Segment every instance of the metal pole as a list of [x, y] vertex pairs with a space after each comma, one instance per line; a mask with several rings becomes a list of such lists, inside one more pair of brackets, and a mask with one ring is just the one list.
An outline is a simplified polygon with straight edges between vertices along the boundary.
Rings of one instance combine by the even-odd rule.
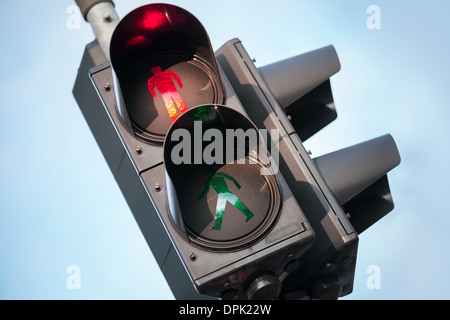
[[75, 0], [81, 11], [86, 21], [90, 23], [92, 27], [97, 40], [104, 53], [108, 60], [110, 59], [110, 44], [112, 35], [120, 20], [115, 10], [114, 2], [110, 0]]

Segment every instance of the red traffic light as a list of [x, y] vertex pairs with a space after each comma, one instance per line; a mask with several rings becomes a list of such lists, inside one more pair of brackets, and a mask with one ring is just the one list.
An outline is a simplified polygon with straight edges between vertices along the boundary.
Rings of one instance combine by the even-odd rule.
[[118, 108], [123, 120], [135, 133], [140, 138], [149, 143], [161, 145], [170, 126], [181, 114], [198, 105], [222, 103], [224, 96], [217, 65], [208, 34], [202, 25], [192, 14], [181, 8], [166, 4], [151, 4], [135, 9], [123, 18], [115, 30], [111, 42], [111, 61], [116, 79], [116, 87], [118, 91]]

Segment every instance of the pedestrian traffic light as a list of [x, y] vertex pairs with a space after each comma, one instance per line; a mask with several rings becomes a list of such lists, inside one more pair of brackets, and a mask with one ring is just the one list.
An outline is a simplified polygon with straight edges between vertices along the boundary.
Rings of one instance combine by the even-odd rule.
[[201, 23], [191, 14], [175, 6], [160, 4], [153, 4], [138, 8], [123, 18], [116, 29], [111, 40], [111, 61], [116, 81], [116, 90], [118, 95], [119, 109], [123, 120], [140, 138], [150, 143], [162, 145], [170, 125], [182, 114], [192, 107], [204, 104], [223, 104], [223, 94], [219, 72], [209, 38]]
[[[314, 159], [304, 148], [303, 142], [337, 118], [330, 78], [342, 68], [334, 47], [329, 46], [263, 67], [257, 68], [239, 39], [232, 39], [214, 53], [207, 33], [201, 23], [188, 11], [174, 5], [157, 3], [143, 6], [132, 11], [119, 22], [110, 41], [93, 42], [86, 47], [74, 89], [74, 95], [143, 234], [176, 299], [206, 299], [212, 297], [226, 299], [335, 299], [352, 292], [359, 234], [394, 208], [386, 174], [401, 162], [394, 140], [388, 135]], [[96, 16], [109, 16], [97, 6], [99, 0], [83, 1], [83, 8], [95, 8]], [[110, 52], [103, 52], [109, 44]], [[108, 0], [108, 9], [114, 7]]]
[[[74, 90], [74, 94], [151, 249], [176, 298], [185, 299], [212, 297], [243, 299], [279, 298], [282, 279], [298, 265], [298, 259], [313, 245], [315, 234], [268, 151], [266, 134], [258, 129], [249, 118], [217, 61], [207, 33], [199, 21], [184, 9], [168, 4], [151, 4], [137, 8], [124, 17], [117, 26], [111, 39], [110, 62], [101, 55], [95, 42], [88, 45]], [[271, 139], [276, 140], [278, 132], [271, 130]]]

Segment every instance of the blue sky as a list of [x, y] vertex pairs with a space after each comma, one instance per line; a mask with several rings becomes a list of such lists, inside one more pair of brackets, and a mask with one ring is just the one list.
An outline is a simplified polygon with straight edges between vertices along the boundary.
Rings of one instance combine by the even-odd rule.
[[[426, 1], [377, 0], [307, 1], [290, 0], [268, 1], [233, 0], [214, 3], [205, 0], [171, 1], [191, 12], [205, 25], [215, 49], [237, 36], [260, 66], [331, 44], [335, 46], [343, 69], [331, 79], [339, 119], [306, 142], [314, 157], [389, 133], [393, 135], [402, 157], [402, 164], [388, 175], [396, 209], [361, 235], [355, 280], [354, 292], [344, 299], [449, 299], [447, 270], [450, 266], [449, 243], [450, 209], [447, 192], [450, 126], [446, 123], [450, 117], [450, 89], [450, 47], [448, 43], [450, 3], [446, 0]], [[72, 89], [84, 48], [94, 37], [89, 25], [82, 20], [77, 28], [68, 28], [73, 0], [18, 1], [5, 0], [0, 3], [0, 113], [0, 299], [173, 299], [172, 295], [72, 95]], [[72, 291], [67, 286], [67, 267], [77, 265], [81, 272], [81, 289]], [[370, 15], [366, 11], [371, 4], [381, 8], [381, 29], [370, 30], [365, 23]], [[367, 288], [368, 267], [379, 266], [381, 289]], [[146, 1], [116, 1], [116, 10], [121, 17]]]

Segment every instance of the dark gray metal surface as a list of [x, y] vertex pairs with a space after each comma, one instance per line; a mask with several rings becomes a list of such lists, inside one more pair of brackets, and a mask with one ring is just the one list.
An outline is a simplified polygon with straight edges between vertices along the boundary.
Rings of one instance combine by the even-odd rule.
[[[216, 55], [219, 62], [250, 117], [260, 129], [266, 128], [270, 129], [277, 128], [283, 133], [278, 145], [280, 156], [279, 168], [282, 174], [312, 226], [316, 234], [316, 241], [312, 248], [302, 257], [299, 268], [288, 275], [283, 283], [283, 289], [282, 293], [285, 298], [299, 298], [303, 295], [311, 295], [319, 297], [324, 293], [320, 290], [323, 279], [324, 266], [328, 264], [337, 265], [326, 277], [340, 283], [339, 296], [347, 295], [352, 291], [358, 240], [357, 234], [314, 163], [304, 148], [301, 140], [277, 100], [238, 38], [228, 42], [217, 51]], [[327, 291], [328, 286], [323, 286], [323, 290]], [[325, 80], [321, 78], [318, 82]]]
[[394, 168], [400, 164], [400, 156], [394, 140], [391, 135], [385, 135], [366, 142], [337, 151], [314, 159], [314, 160], [325, 180], [340, 204], [344, 204], [384, 176]]
[[393, 138], [388, 135], [312, 160], [301, 141], [309, 138], [337, 117], [329, 78], [340, 70], [340, 63], [334, 48], [330, 46], [285, 60], [257, 69], [238, 38], [225, 43], [216, 53], [219, 62], [250, 117], [259, 128], [278, 128], [283, 134], [276, 146], [280, 154], [279, 168], [316, 234], [316, 241], [312, 248], [303, 256], [297, 269], [287, 275], [283, 283], [282, 299], [335, 299], [352, 293], [358, 244], [358, 235], [393, 209], [393, 203], [386, 174], [400, 163], [400, 157]]
[[273, 63], [258, 69], [282, 108], [286, 108], [312, 90], [326, 81], [340, 70], [341, 66], [336, 52], [333, 46], [328, 46], [323, 48]]

